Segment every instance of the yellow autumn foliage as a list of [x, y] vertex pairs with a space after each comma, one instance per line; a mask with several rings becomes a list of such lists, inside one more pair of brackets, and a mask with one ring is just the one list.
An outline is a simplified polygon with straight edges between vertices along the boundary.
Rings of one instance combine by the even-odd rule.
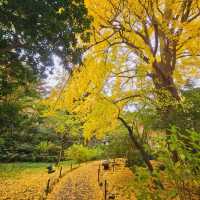
[[[200, 36], [199, 32], [200, 28], [200, 14], [199, 10], [200, 4], [199, 0], [188, 3], [185, 1], [163, 0], [154, 1], [128, 0], [123, 1], [119, 0], [84, 0], [90, 14], [93, 18], [91, 30], [92, 34], [90, 43], [87, 51], [84, 56], [83, 65], [74, 67], [73, 74], [63, 90], [61, 96], [58, 91], [56, 95], [52, 94], [49, 100], [51, 113], [55, 109], [60, 109], [64, 108], [80, 115], [84, 122], [84, 133], [86, 138], [90, 138], [94, 134], [100, 137], [114, 128], [117, 124], [118, 115], [128, 106], [151, 97], [155, 88], [160, 88], [164, 92], [162, 105], [169, 103], [170, 96], [166, 92], [172, 92], [171, 88], [177, 89], [177, 94], [171, 94], [177, 99], [178, 91], [191, 78], [195, 79], [199, 77], [199, 73], [200, 59], [199, 60], [200, 49], [199, 42]], [[53, 100], [55, 96], [59, 96], [58, 100]], [[162, 85], [166, 85], [164, 89]]]

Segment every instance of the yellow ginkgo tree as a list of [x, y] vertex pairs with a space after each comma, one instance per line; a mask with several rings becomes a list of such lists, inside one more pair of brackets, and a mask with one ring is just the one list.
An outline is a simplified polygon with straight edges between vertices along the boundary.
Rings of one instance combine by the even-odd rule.
[[199, 32], [200, 28], [200, 0], [181, 0], [179, 1], [171, 0], [104, 0], [100, 1], [96, 0], [85, 0], [87, 6], [90, 14], [94, 17], [93, 28], [93, 38], [91, 47], [98, 45], [98, 50], [107, 54], [107, 57], [113, 56], [120, 61], [115, 63], [118, 65], [118, 75], [131, 79], [138, 79], [139, 75], [151, 79], [156, 89], [163, 89], [168, 91], [176, 100], [180, 100], [180, 96], [177, 87], [183, 84], [190, 77], [199, 75], [200, 55], [200, 47], [199, 42], [200, 36]]
[[176, 102], [181, 102], [181, 95], [179, 90], [188, 80], [199, 76], [200, 54], [200, 49], [199, 42], [200, 36], [199, 32], [200, 28], [200, 0], [182, 0], [178, 1], [170, 0], [101, 0], [85, 0], [86, 5], [89, 13], [93, 18], [91, 30], [92, 34], [90, 43], [84, 57], [82, 66], [75, 66], [71, 77], [59, 98], [58, 108], [66, 108], [79, 114], [84, 121], [84, 133], [85, 137], [89, 138], [94, 134], [100, 137], [117, 127], [117, 123], [121, 122], [128, 130], [130, 137], [134, 144], [140, 151], [148, 167], [152, 172], [152, 167], [149, 161], [146, 153], [139, 140], [135, 136], [129, 121], [126, 121], [124, 117], [127, 110], [135, 109], [133, 104], [148, 101], [155, 103], [160, 107], [164, 107], [164, 117], [167, 118], [169, 112], [173, 110], [173, 104]]

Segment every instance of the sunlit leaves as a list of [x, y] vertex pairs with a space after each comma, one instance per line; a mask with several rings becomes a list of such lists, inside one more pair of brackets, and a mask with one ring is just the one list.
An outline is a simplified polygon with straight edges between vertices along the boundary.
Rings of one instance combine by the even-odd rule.
[[89, 114], [87, 115], [83, 128], [85, 137], [88, 139], [89, 139], [94, 135], [95, 135], [99, 138], [103, 137], [106, 133], [113, 131], [116, 127], [118, 123], [117, 120], [118, 114], [118, 110], [113, 104], [106, 100], [102, 99], [101, 100], [97, 100], [93, 106], [93, 108]]
[[62, 6], [61, 8], [59, 8], [57, 12], [58, 14], [62, 14], [65, 10]]
[[[104, 134], [114, 127], [116, 123], [118, 115], [122, 113], [124, 109], [134, 103], [149, 101], [154, 101], [154, 105], [162, 110], [176, 103], [171, 98], [172, 92], [170, 88], [178, 89], [182, 87], [190, 77], [198, 77], [199, 59], [197, 55], [199, 50], [198, 43], [199, 33], [198, 16], [194, 17], [198, 12], [197, 5], [192, 3], [191, 6], [190, 15], [186, 16], [186, 12], [182, 10], [183, 2], [169, 1], [132, 1], [106, 0], [98, 1], [84, 0], [90, 14], [93, 17], [92, 36], [89, 46], [89, 50], [84, 54], [83, 66], [75, 66], [71, 77], [59, 98], [56, 104], [55, 108], [64, 108], [77, 113], [84, 121], [84, 130], [85, 136], [89, 138], [94, 134], [100, 136]], [[104, 120], [98, 121], [102, 115]]]

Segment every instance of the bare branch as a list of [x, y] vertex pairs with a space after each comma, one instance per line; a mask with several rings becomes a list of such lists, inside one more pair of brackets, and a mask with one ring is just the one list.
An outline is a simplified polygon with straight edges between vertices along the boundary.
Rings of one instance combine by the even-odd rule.
[[114, 104], [115, 102], [115, 104], [120, 102], [123, 101], [135, 98], [140, 97], [142, 96], [140, 94], [136, 94], [134, 95], [133, 95], [126, 97], [113, 101]]
[[92, 44], [85, 49], [88, 50], [97, 45], [103, 42], [107, 41], [107, 43], [109, 39], [113, 37], [116, 33], [117, 32], [113, 32], [112, 34], [107, 37], [102, 39], [103, 40], [97, 41], [93, 44]]

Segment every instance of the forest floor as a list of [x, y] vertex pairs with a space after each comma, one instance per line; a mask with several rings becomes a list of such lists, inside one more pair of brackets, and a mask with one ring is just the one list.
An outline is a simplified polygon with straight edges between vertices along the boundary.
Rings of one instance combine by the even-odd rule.
[[[61, 180], [54, 188], [52, 192], [48, 196], [48, 200], [105, 200], [105, 180], [106, 182], [107, 199], [124, 200], [135, 200], [134, 192], [129, 188], [131, 180], [133, 179], [133, 175], [131, 171], [122, 164], [118, 164], [115, 168], [111, 168], [108, 170], [103, 170], [101, 166], [101, 161], [95, 161], [84, 164], [79, 168], [69, 173], [64, 177]], [[98, 181], [98, 171], [100, 165], [99, 182]]]
[[[41, 195], [46, 187], [47, 182], [49, 178], [59, 177], [59, 168], [57, 169], [55, 173], [49, 174], [48, 175], [46, 167], [50, 164], [48, 163], [11, 163], [5, 164], [7, 163], [1, 163], [0, 166], [0, 200], [39, 200]], [[70, 169], [71, 162], [64, 162], [62, 163], [63, 167], [63, 173], [69, 171]]]
[[[60, 167], [57, 168], [55, 173], [48, 174], [46, 169], [47, 163], [36, 163], [24, 164], [20, 163], [12, 165], [13, 164], [0, 164], [0, 200], [41, 200], [45, 193], [45, 199], [50, 200], [103, 200], [107, 199], [122, 200], [136, 200], [135, 193], [136, 188], [135, 187], [134, 175], [130, 169], [125, 166], [123, 159], [116, 159], [114, 167], [111, 163], [109, 170], [104, 170], [102, 166], [102, 161], [92, 161], [87, 163], [83, 163], [79, 166], [75, 163], [72, 168], [70, 162], [62, 163], [62, 176], [60, 179]], [[53, 185], [47, 196], [45, 190], [47, 187], [48, 179]], [[173, 186], [165, 183], [167, 189]], [[192, 199], [197, 200], [199, 197], [191, 198]], [[179, 198], [175, 198], [173, 200], [177, 199]]]
[[[115, 167], [114, 172], [112, 167], [108, 170], [103, 170], [101, 165], [101, 161], [92, 161], [94, 162], [82, 163], [79, 168], [77, 164], [73, 164], [73, 170], [71, 170], [71, 162], [66, 162], [62, 163], [63, 168], [62, 171], [62, 178], [58, 178], [60, 171], [60, 167], [56, 168], [56, 172], [51, 174], [47, 174], [47, 169], [48, 163], [18, 163], [0, 164], [0, 200], [40, 200], [43, 195], [47, 186], [47, 183], [49, 179], [52, 181], [56, 180], [52, 190], [47, 197], [48, 200], [105, 200], [105, 180], [107, 181], [107, 185], [106, 189], [107, 193], [107, 198], [115, 196], [115, 200], [135, 200], [134, 194], [129, 187], [131, 182], [132, 182], [133, 176], [132, 172], [127, 168], [124, 167], [124, 163], [122, 160], [122, 163]], [[98, 170], [100, 166], [99, 181], [98, 183]]]

